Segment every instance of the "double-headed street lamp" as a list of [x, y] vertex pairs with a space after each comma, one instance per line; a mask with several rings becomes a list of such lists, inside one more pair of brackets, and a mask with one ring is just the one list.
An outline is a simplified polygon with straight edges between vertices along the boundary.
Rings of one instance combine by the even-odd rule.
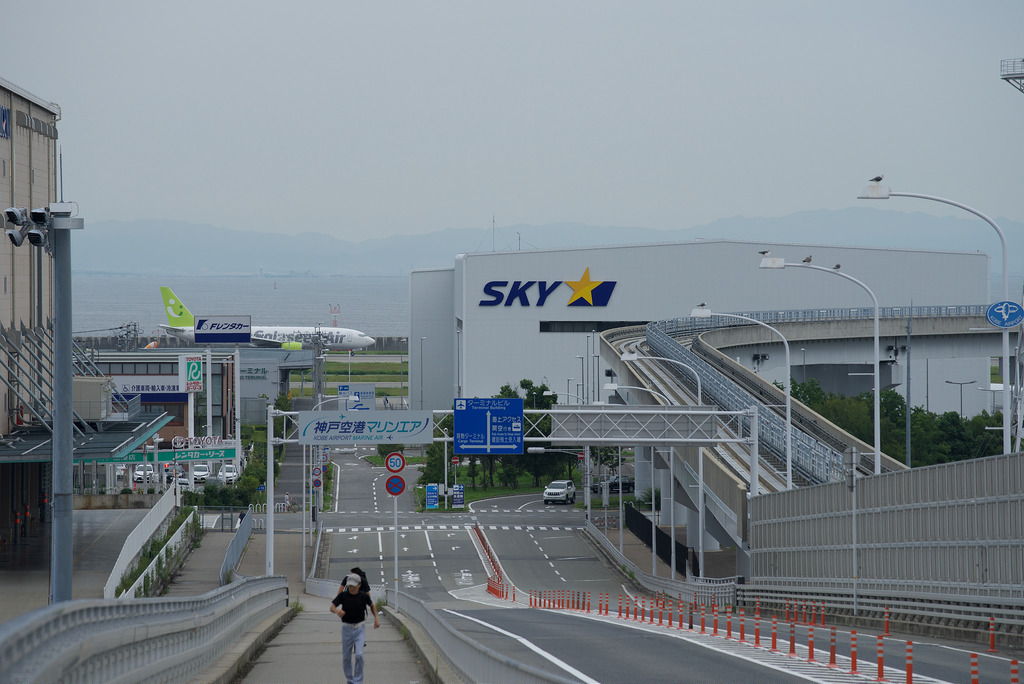
[[[939, 202], [962, 209], [980, 218], [989, 224], [998, 234], [1002, 249], [1002, 301], [1006, 302], [1009, 298], [1008, 277], [1008, 259], [1006, 238], [1000, 227], [990, 218], [981, 212], [961, 203], [940, 197], [915, 193], [895, 192], [877, 182], [864, 188], [857, 199], [888, 199], [892, 197], [909, 197]], [[1002, 388], [1003, 410], [1003, 454], [1011, 453], [1011, 414], [1009, 352], [1009, 328], [1002, 327], [1002, 369], [1003, 379]]]
[[702, 404], [701, 378], [697, 371], [692, 367], [682, 362], [667, 357], [640, 355], [636, 353], [625, 353], [619, 359], [624, 362], [634, 362], [640, 360], [653, 360], [676, 364], [692, 372], [696, 380], [697, 392], [697, 404]]
[[963, 419], [963, 385], [974, 384], [977, 380], [965, 381], [961, 382], [948, 380], [945, 380], [945, 384], [958, 385], [960, 389], [960, 418]]
[[[777, 329], [757, 319], [737, 314], [723, 313], [714, 312], [703, 305], [691, 310], [691, 318], [708, 318], [716, 316], [747, 321], [761, 326], [778, 335], [784, 345], [786, 374], [785, 381], [786, 440], [786, 473], [787, 489], [792, 489], [793, 485], [792, 474], [792, 426], [791, 403], [791, 368], [790, 349], [788, 341]], [[756, 470], [752, 469], [751, 496], [758, 496], [759, 483], [752, 480], [757, 477]], [[753, 454], [751, 459], [758, 459], [758, 454]]]
[[874, 364], [873, 370], [874, 380], [874, 403], [873, 412], [874, 434], [874, 474], [881, 474], [880, 400], [880, 364], [879, 341], [879, 310], [878, 301], [872, 290], [860, 280], [840, 271], [838, 264], [830, 269], [804, 262], [798, 263], [787, 262], [782, 258], [766, 256], [761, 260], [759, 268], [764, 269], [806, 268], [838, 276], [848, 280], [856, 284], [866, 291], [872, 299], [874, 310], [874, 328], [873, 332]]

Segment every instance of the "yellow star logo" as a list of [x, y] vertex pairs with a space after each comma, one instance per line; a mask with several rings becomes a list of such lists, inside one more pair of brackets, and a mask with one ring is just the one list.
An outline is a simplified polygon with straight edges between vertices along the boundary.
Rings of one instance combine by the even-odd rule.
[[587, 267], [581, 279], [577, 281], [565, 281], [573, 290], [573, 294], [567, 305], [570, 305], [579, 299], [585, 299], [589, 304], [593, 305], [592, 293], [594, 289], [603, 283], [603, 281], [591, 281], [589, 274], [589, 267]]

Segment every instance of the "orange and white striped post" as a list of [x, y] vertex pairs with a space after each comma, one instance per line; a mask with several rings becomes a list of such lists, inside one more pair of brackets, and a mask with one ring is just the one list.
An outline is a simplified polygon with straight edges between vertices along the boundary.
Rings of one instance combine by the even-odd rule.
[[837, 668], [836, 655], [836, 627], [832, 626], [830, 633], [830, 655], [829, 662], [827, 666], [829, 668]]
[[970, 665], [971, 669], [970, 676], [970, 680], [971, 684], [979, 684], [978, 653], [970, 653]]
[[739, 643], [747, 643], [745, 639], [745, 609], [741, 607], [739, 620], [740, 620], [740, 632]]
[[825, 605], [823, 601], [820, 604], [820, 626], [825, 627]]
[[889, 618], [890, 612], [888, 607], [886, 607], [884, 613], [884, 632], [883, 636], [890, 636], [889, 627]]
[[851, 630], [851, 667], [850, 674], [857, 674], [857, 635], [856, 630]]
[[713, 629], [713, 635], [718, 637], [718, 611], [717, 604], [712, 603]]
[[1010, 684], [1019, 684], [1019, 665], [1017, 660], [1010, 660]]
[[760, 618], [759, 611], [755, 613], [754, 627], [755, 625], [755, 641], [754, 643], [755, 647], [761, 647], [760, 638]]
[[808, 655], [807, 662], [815, 662], [814, 653], [814, 625], [812, 624], [808, 626]]
[[877, 636], [877, 677], [875, 681], [882, 682], [886, 681], [884, 677], [884, 659], [883, 636]]
[[795, 622], [790, 622], [790, 637], [789, 641], [790, 643], [788, 657], [796, 657], [796, 648], [795, 650], [796, 643]]
[[701, 607], [700, 622], [701, 627], [700, 634], [706, 634], [705, 623], [705, 607], [702, 603]]
[[727, 632], [726, 639], [732, 639], [732, 617], [731, 606], [726, 606], [727, 628]]
[[801, 617], [800, 621], [802, 624], [806, 624], [807, 620], [806, 600], [801, 600], [802, 617]]
[[913, 668], [913, 643], [910, 641], [906, 641], [906, 684], [912, 684], [913, 678], [912, 674]]
[[811, 600], [811, 612], [810, 619], [808, 624], [812, 625], [816, 624], [816, 611], [817, 605]]
[[995, 647], [995, 617], [991, 615], [989, 626], [989, 648], [987, 652], [992, 653], [997, 652], [997, 649]]
[[773, 615], [772, 618], [772, 623], [771, 652], [778, 652], [777, 643], [777, 616]]

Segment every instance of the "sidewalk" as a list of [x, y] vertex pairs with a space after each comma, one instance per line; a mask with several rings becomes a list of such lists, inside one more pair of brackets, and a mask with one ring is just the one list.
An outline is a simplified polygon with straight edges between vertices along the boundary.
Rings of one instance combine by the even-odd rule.
[[[192, 681], [207, 684], [266, 684], [288, 682], [344, 683], [339, 619], [329, 611], [329, 599], [305, 594], [302, 578], [302, 534], [280, 532], [275, 535], [274, 574], [288, 577], [290, 609], [285, 614], [253, 627], [238, 646], [227, 653], [214, 666]], [[372, 629], [372, 620], [367, 623], [365, 655], [365, 684], [384, 682], [390, 684], [419, 684], [436, 681], [415, 649], [416, 631], [405, 627], [411, 639], [404, 639], [397, 618], [383, 610], [380, 629]], [[207, 533], [201, 548], [192, 553], [183, 576], [198, 589], [201, 583], [197, 576], [210, 574], [216, 584], [223, 552], [214, 569], [209, 558], [216, 555], [217, 536], [230, 537], [227, 533]], [[262, 575], [265, 567], [266, 539], [265, 534], [254, 534], [251, 539], [237, 571], [242, 575]], [[307, 549], [307, 573], [312, 561], [312, 549]], [[419, 634], [421, 644], [425, 636]]]

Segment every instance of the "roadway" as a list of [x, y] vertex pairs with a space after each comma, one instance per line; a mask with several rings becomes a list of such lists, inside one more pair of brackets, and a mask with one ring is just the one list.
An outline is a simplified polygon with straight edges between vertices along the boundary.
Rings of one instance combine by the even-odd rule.
[[[585, 682], [825, 682], [862, 681], [876, 677], [876, 634], [860, 633], [858, 675], [850, 675], [850, 629], [837, 628], [838, 669], [828, 669], [830, 629], [796, 625], [796, 657], [789, 657], [789, 625], [780, 620], [779, 654], [725, 639], [725, 616], [720, 617], [720, 637], [713, 637], [710, 613], [705, 635], [687, 630], [617, 618], [618, 601], [646, 597], [588, 538], [582, 509], [545, 506], [536, 494], [475, 504], [469, 511], [416, 513], [408, 492], [399, 497], [398, 568], [394, 563], [393, 499], [383, 491], [384, 469], [370, 467], [354, 453], [335, 456], [341, 505], [337, 511], [323, 514], [330, 551], [328, 576], [337, 580], [353, 566], [363, 567], [372, 582], [392, 586], [397, 574], [400, 589], [428, 603], [466, 635], [508, 657]], [[983, 646], [892, 635], [884, 640], [886, 679], [902, 678], [907, 638], [914, 640], [914, 671], [918, 681], [969, 681], [969, 652], [980, 652], [982, 681], [1008, 680], [1009, 658], [1005, 653], [985, 654]], [[592, 612], [528, 609], [527, 592], [562, 589], [590, 593]], [[497, 599], [481, 589], [487, 578], [486, 566], [473, 527], [480, 528], [501, 565], [505, 579], [516, 586], [516, 601]], [[596, 616], [597, 594], [610, 595], [611, 616]], [[770, 646], [771, 620], [767, 615], [760, 622], [762, 644]], [[817, 662], [808, 663], [807, 636], [813, 629]], [[755, 626], [752, 615], [744, 623], [748, 643], [753, 640]], [[733, 620], [733, 637], [739, 636], [739, 617]], [[648, 549], [641, 547], [642, 562], [650, 558]], [[418, 474], [406, 472], [410, 487]]]

